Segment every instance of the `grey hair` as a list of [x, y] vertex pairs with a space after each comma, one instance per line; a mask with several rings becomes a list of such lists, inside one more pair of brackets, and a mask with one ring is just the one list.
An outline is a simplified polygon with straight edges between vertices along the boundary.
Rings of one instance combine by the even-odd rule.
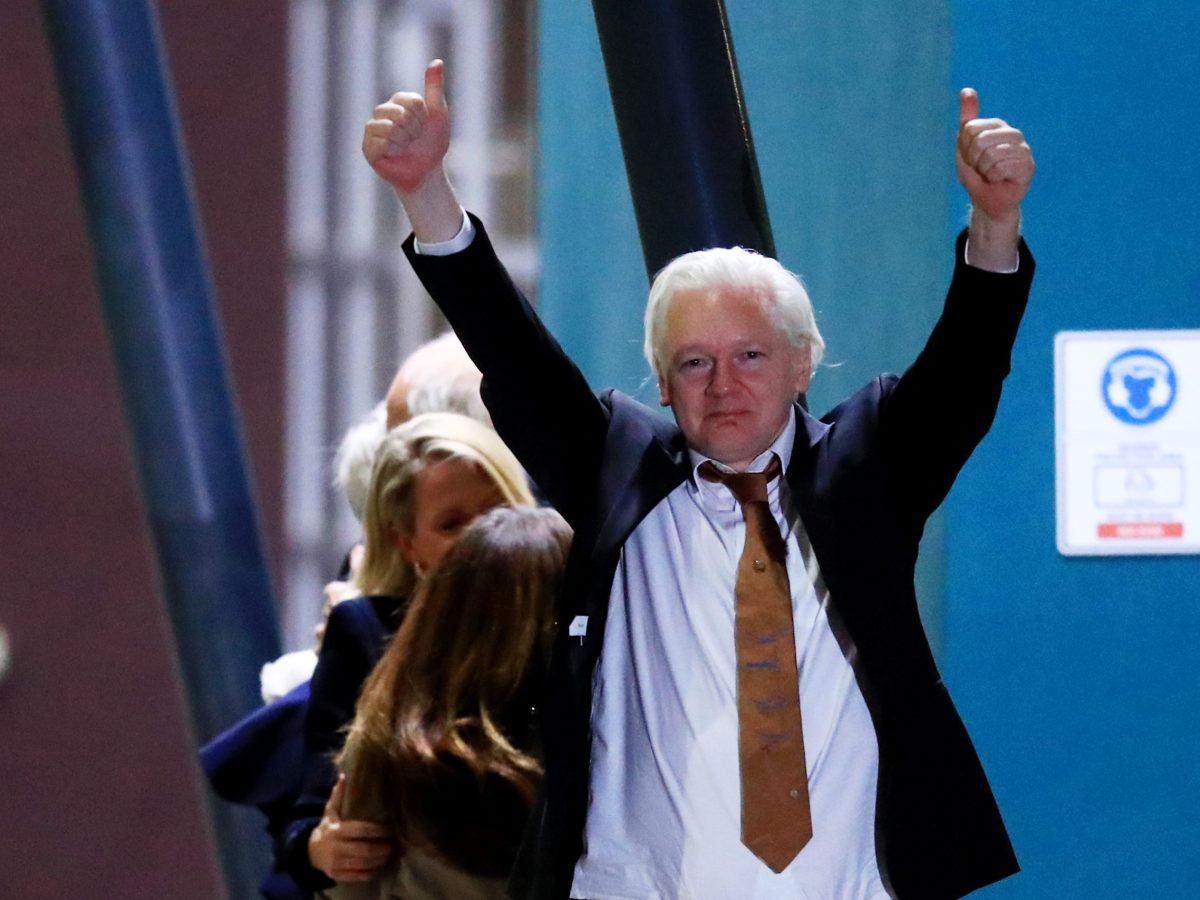
[[385, 404], [380, 402], [366, 416], [348, 429], [339, 445], [334, 458], [334, 485], [342, 489], [356, 518], [362, 523], [376, 454], [387, 433]]
[[446, 332], [421, 347], [405, 364], [403, 371], [410, 385], [407, 397], [408, 414], [410, 418], [426, 413], [441, 412], [452, 412], [464, 415], [490, 427], [493, 423], [480, 395], [481, 375], [453, 332]]
[[683, 254], [666, 265], [655, 277], [647, 301], [644, 326], [644, 354], [651, 368], [660, 379], [664, 377], [666, 321], [671, 302], [678, 292], [725, 287], [750, 290], [789, 342], [798, 349], [810, 347], [812, 369], [817, 367], [823, 357], [825, 344], [817, 328], [810, 298], [800, 278], [782, 266], [777, 260], [741, 247], [713, 248]]

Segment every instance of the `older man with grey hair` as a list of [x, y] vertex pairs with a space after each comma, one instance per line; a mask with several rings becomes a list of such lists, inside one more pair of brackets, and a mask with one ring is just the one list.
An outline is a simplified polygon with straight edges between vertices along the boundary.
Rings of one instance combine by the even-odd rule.
[[509, 280], [478, 221], [463, 212], [443, 172], [451, 127], [440, 60], [427, 68], [424, 95], [401, 92], [377, 108], [364, 133], [364, 154], [402, 201], [416, 233], [405, 247], [410, 261], [483, 373], [483, 393], [498, 430], [576, 532], [559, 609], [559, 631], [540, 719], [545, 745], [545, 780], [510, 887], [516, 896], [555, 898], [955, 898], [1017, 871], [1017, 862], [978, 757], [940, 679], [918, 615], [913, 576], [922, 528], [993, 419], [1033, 274], [1033, 261], [1019, 236], [1020, 206], [1033, 174], [1032, 155], [1021, 133], [1000, 119], [980, 118], [975, 91], [961, 92], [956, 166], [974, 207], [969, 228], [959, 239], [944, 312], [921, 354], [903, 376], [881, 376], [818, 420], [797, 405], [823, 349], [803, 287], [776, 263], [741, 250], [701, 251], [671, 263], [655, 281], [647, 311], [647, 353], [676, 426], [617, 391], [596, 396]]
[[397, 371], [385, 398], [387, 431], [417, 415], [432, 412], [454, 412], [468, 416], [491, 427], [490, 417], [480, 397], [481, 374], [467, 354], [458, 338], [451, 332], [446, 332], [426, 342], [408, 356]]

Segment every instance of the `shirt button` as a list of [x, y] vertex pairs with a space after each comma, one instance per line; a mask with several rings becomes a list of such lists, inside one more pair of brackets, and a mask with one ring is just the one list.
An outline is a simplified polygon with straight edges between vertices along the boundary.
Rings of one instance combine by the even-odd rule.
[[794, 788], [789, 792], [791, 799], [798, 799], [800, 794], [799, 790]]
[[765, 561], [759, 559], [755, 559], [753, 563], [753, 569], [757, 572], [761, 572], [765, 571], [766, 565]]

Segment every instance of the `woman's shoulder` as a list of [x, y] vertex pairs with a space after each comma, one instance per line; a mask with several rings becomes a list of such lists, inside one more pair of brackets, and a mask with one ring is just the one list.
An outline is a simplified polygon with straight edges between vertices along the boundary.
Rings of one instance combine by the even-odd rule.
[[383, 628], [367, 598], [359, 597], [339, 602], [329, 613], [320, 648], [314, 679], [319, 681], [323, 670], [334, 664], [341, 666], [350, 660], [361, 658], [373, 663], [376, 658]]
[[394, 595], [368, 595], [357, 599], [365, 601], [376, 618], [388, 633], [395, 631], [408, 607], [408, 598]]
[[388, 639], [397, 626], [406, 604], [403, 598], [383, 596], [361, 596], [343, 601], [332, 608], [326, 625], [317, 669], [321, 669], [323, 661], [360, 654], [373, 665], [381, 656]]
[[395, 626], [394, 620], [405, 605], [404, 599], [398, 597], [378, 595], [352, 597], [335, 605], [329, 615], [327, 629], [341, 630], [374, 636], [381, 630], [392, 631]]
[[330, 611], [329, 620], [332, 624], [335, 621], [346, 624], [360, 622], [367, 618], [375, 615], [371, 597], [359, 596], [338, 602]]

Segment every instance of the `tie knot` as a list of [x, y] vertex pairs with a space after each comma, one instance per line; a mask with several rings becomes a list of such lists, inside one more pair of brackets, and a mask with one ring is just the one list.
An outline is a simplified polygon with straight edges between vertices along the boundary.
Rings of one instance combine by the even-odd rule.
[[710, 461], [703, 463], [698, 470], [701, 477], [708, 481], [725, 484], [742, 505], [753, 502], [767, 502], [767, 484], [782, 471], [778, 456], [772, 455], [768, 464], [763, 471], [754, 473], [744, 472], [738, 473], [722, 471]]

